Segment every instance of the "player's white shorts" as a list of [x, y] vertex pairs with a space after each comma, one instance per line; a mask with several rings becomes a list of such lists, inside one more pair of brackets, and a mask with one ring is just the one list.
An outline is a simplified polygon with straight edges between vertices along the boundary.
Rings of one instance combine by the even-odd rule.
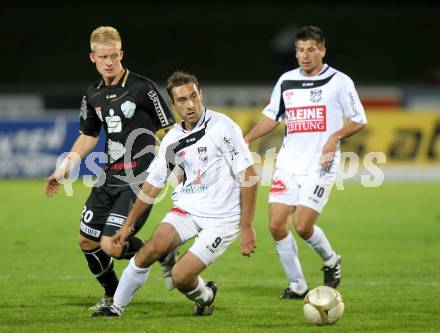
[[272, 183], [269, 195], [269, 203], [281, 203], [293, 206], [301, 205], [309, 207], [320, 214], [327, 202], [336, 177], [336, 173], [326, 173], [322, 175], [318, 172], [305, 175], [298, 175], [292, 174], [283, 169], [276, 169], [272, 178]]
[[237, 237], [240, 231], [240, 217], [225, 219], [203, 217], [195, 216], [174, 206], [164, 218], [161, 223], [169, 223], [175, 228], [181, 239], [182, 244], [191, 239], [197, 237], [189, 251], [195, 255], [207, 266], [216, 260], [231, 244]]

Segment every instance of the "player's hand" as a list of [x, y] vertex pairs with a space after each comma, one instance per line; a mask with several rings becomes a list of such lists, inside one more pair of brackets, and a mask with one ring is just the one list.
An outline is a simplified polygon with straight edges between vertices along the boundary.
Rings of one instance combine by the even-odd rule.
[[60, 184], [57, 180], [55, 173], [53, 173], [53, 174], [46, 178], [46, 184], [44, 192], [47, 197], [51, 197], [56, 194], [57, 194], [58, 190], [58, 188]]
[[129, 228], [126, 224], [120, 228], [112, 237], [112, 242], [116, 247], [120, 247], [124, 246], [125, 242], [128, 238], [132, 232], [132, 230], [133, 229]]
[[52, 197], [53, 195], [57, 194], [59, 185], [60, 185], [62, 180], [65, 180], [69, 178], [69, 171], [72, 165], [71, 158], [68, 157], [65, 161], [62, 162], [60, 166], [58, 166], [54, 172], [48, 177], [46, 179], [45, 195], [48, 197]]
[[242, 227], [241, 230], [241, 252], [243, 256], [246, 256], [250, 257], [256, 248], [256, 235], [255, 230], [252, 226], [248, 226], [246, 227]]
[[327, 141], [322, 150], [320, 161], [321, 167], [324, 169], [329, 169], [332, 165], [339, 140], [338, 139], [331, 136], [330, 136]]

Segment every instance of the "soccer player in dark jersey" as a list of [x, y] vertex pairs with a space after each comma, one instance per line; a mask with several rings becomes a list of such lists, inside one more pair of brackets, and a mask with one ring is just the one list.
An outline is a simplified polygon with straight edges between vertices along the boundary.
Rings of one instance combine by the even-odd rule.
[[[136, 198], [136, 192], [146, 176], [145, 172], [154, 157], [155, 138], [154, 134], [157, 130], [169, 127], [175, 123], [175, 119], [153, 81], [132, 72], [122, 66], [123, 52], [121, 48], [121, 37], [114, 27], [100, 27], [92, 32], [90, 40], [91, 48], [90, 59], [101, 76], [100, 80], [88, 88], [82, 100], [80, 115], [80, 133], [63, 163], [59, 165], [52, 175], [47, 178], [45, 193], [49, 197], [56, 193], [61, 180], [67, 176], [70, 170], [91, 152], [98, 142], [99, 133], [102, 126], [106, 135], [106, 145], [105, 152], [108, 159], [104, 172], [105, 180], [93, 188], [84, 206], [81, 217], [78, 243], [86, 258], [90, 270], [105, 290], [104, 297], [90, 310], [97, 310], [104, 306], [112, 304], [113, 296], [118, 284], [118, 279], [113, 268], [113, 258], [122, 259], [129, 259], [143, 246], [143, 241], [135, 236], [128, 238], [123, 248], [112, 245], [111, 237], [124, 224], [132, 203]], [[171, 282], [170, 274], [175, 254], [171, 253], [161, 262], [166, 279]], [[142, 227], [150, 212], [148, 210], [134, 225], [134, 234]]]

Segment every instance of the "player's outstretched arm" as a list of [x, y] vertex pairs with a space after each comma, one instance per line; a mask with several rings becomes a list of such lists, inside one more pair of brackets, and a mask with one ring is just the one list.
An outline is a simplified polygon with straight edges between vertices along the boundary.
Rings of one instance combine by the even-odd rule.
[[276, 121], [266, 116], [264, 116], [262, 120], [244, 137], [244, 139], [246, 143], [250, 143], [255, 140], [269, 133], [275, 129], [278, 125], [279, 123]]
[[256, 205], [256, 199], [258, 178], [253, 165], [245, 170], [242, 174], [241, 191], [241, 225], [241, 252], [243, 256], [250, 256], [256, 248], [256, 235], [255, 230], [252, 224]]
[[134, 230], [134, 226], [136, 222], [150, 205], [153, 204], [154, 200], [160, 192], [162, 188], [157, 188], [153, 186], [149, 183], [145, 182], [142, 186], [137, 196], [137, 198], [124, 224], [116, 233], [112, 238], [112, 241], [114, 245], [119, 247], [123, 246], [126, 240]]
[[81, 134], [76, 140], [66, 158], [49, 177], [46, 178], [46, 184], [44, 192], [46, 196], [51, 197], [57, 193], [60, 182], [59, 181], [68, 177], [71, 169], [80, 163], [81, 159], [88, 155], [93, 149], [96, 145], [100, 137], [87, 136], [89, 135]]

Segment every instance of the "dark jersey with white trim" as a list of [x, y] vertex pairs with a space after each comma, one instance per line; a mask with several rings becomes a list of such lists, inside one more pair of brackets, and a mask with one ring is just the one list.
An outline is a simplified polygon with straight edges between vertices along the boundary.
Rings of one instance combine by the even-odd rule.
[[102, 80], [90, 86], [83, 97], [80, 114], [80, 132], [86, 135], [97, 137], [103, 125], [106, 136], [106, 145], [105, 150], [108, 160], [105, 168], [106, 176], [106, 184], [113, 185], [125, 185], [129, 183], [139, 183], [143, 181], [139, 175], [144, 173], [154, 157], [156, 140], [154, 135], [157, 130], [169, 127], [175, 123], [173, 115], [164, 99], [159, 92], [154, 82], [149, 79], [126, 70], [124, 75], [116, 85], [106, 86]]

